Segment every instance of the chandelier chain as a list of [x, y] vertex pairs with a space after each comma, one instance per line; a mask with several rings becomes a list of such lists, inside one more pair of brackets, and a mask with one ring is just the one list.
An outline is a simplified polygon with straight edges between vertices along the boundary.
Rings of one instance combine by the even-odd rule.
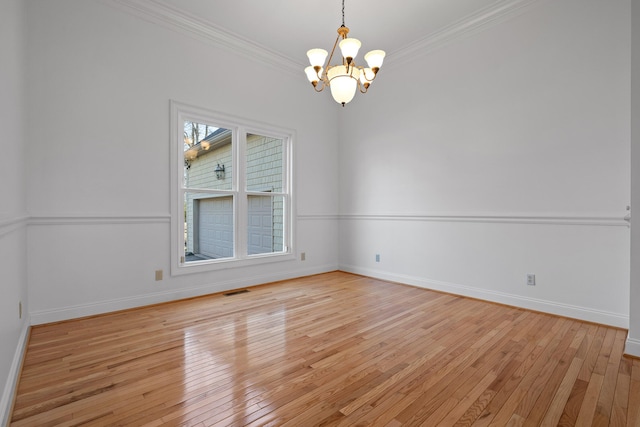
[[346, 1], [342, 0], [342, 27], [345, 27], [345, 2]]

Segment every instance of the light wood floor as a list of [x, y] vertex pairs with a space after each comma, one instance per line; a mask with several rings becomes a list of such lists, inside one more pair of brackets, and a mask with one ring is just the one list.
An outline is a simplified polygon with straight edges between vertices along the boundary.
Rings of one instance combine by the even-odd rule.
[[326, 425], [355, 426], [517, 425], [640, 426], [640, 360], [622, 357], [626, 331], [337, 272], [251, 288], [249, 292], [230, 296], [216, 295], [33, 328], [12, 416], [12, 426], [82, 425], [303, 426]]

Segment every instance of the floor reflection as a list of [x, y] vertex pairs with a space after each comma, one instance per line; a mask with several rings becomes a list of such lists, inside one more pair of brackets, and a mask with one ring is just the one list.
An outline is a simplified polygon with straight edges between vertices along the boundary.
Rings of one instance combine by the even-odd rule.
[[[255, 313], [238, 313], [217, 319], [215, 327], [211, 328], [211, 322], [207, 322], [208, 328], [196, 325], [185, 329], [183, 337], [184, 347], [184, 398], [189, 404], [188, 424], [192, 425], [202, 421], [206, 425], [220, 422], [229, 425], [242, 425], [249, 419], [257, 418], [260, 413], [271, 410], [269, 379], [278, 378], [282, 373], [271, 368], [276, 362], [287, 356], [286, 318], [288, 313], [283, 305], [277, 309]], [[194, 410], [198, 412], [194, 417]]]

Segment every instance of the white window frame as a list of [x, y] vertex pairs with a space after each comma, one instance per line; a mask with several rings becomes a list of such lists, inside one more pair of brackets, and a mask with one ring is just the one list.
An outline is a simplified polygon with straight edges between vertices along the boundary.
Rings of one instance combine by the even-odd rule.
[[[170, 100], [170, 121], [171, 225], [171, 275], [180, 275], [277, 262], [295, 260], [294, 240], [295, 222], [293, 179], [293, 146], [295, 131], [194, 106]], [[198, 192], [216, 194], [228, 194], [233, 196], [234, 204], [234, 256], [226, 258], [208, 260], [184, 262], [184, 196], [185, 192], [196, 190], [185, 188], [183, 176], [184, 170], [184, 155], [183, 134], [185, 121], [212, 124], [232, 131], [233, 182], [232, 190], [217, 190], [197, 189]], [[247, 255], [248, 211], [247, 199], [249, 195], [259, 195], [280, 196], [284, 197], [284, 248], [282, 252]], [[247, 133], [283, 139], [283, 188], [282, 193], [246, 191], [246, 161], [245, 154]]]

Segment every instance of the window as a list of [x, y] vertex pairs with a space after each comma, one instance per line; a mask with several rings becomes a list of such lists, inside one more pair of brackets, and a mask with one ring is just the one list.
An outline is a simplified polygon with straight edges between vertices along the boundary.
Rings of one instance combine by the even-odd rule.
[[292, 172], [292, 131], [212, 112], [171, 101], [172, 221], [172, 274], [179, 274], [292, 259], [293, 223], [291, 180]]

